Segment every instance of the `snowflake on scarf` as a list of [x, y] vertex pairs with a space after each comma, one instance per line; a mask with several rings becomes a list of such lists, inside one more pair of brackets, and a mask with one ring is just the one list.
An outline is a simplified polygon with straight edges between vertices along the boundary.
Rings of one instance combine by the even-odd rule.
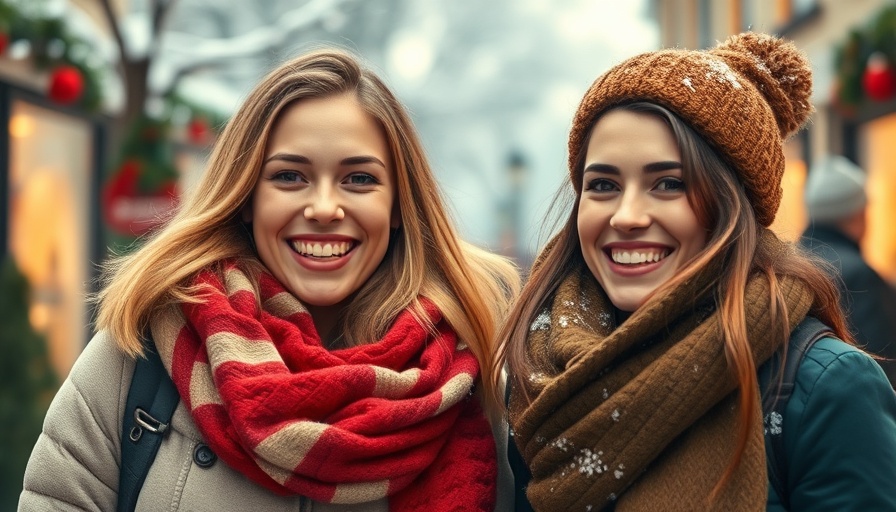
[[772, 435], [780, 435], [782, 432], [783, 417], [780, 413], [772, 411], [763, 418], [765, 433]]
[[581, 455], [577, 456], [575, 460], [579, 465], [579, 473], [590, 477], [596, 474], [601, 474], [608, 470], [608, 466], [599, 458], [603, 455], [603, 451], [593, 452], [589, 448], [585, 448], [580, 451]]

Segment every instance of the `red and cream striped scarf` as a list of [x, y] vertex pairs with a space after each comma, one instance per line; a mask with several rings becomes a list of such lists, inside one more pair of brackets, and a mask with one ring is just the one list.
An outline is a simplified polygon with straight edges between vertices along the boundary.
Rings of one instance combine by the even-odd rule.
[[333, 351], [324, 348], [308, 312], [297, 299], [269, 274], [260, 275], [258, 298], [247, 276], [233, 264], [227, 266], [222, 277], [211, 271], [202, 272], [193, 283], [208, 289], [201, 304], [183, 304], [156, 316], [151, 323], [152, 334], [159, 353], [204, 439], [221, 459], [256, 482], [280, 494], [305, 496], [316, 501], [349, 504], [388, 499], [390, 510], [494, 510], [497, 470], [494, 439], [489, 424], [471, 391], [478, 375], [478, 362], [430, 302], [422, 302], [435, 331], [422, 324], [408, 311], [402, 312], [382, 339], [370, 344]]

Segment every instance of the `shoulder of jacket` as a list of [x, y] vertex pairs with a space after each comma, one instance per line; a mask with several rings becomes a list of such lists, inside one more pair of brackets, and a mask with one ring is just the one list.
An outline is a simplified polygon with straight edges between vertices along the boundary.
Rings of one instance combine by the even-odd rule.
[[[797, 371], [795, 386], [795, 392], [803, 394], [804, 402], [820, 382], [828, 378], [841, 379], [851, 375], [855, 378], [861, 376], [865, 378], [875, 378], [879, 372], [879, 377], [885, 380], [885, 376], [872, 357], [860, 349], [837, 338], [827, 336], [820, 339], [812, 345], [806, 353]], [[845, 387], [849, 387], [849, 383], [844, 382]]]
[[[106, 331], [100, 331], [93, 336], [82, 351], [71, 371], [72, 380], [79, 380], [85, 378], [96, 379], [99, 374], [108, 377], [112, 377], [111, 371], [116, 376], [126, 376], [129, 384], [130, 376], [133, 372], [135, 360], [120, 350], [114, 339]], [[109, 381], [105, 380], [107, 386]]]
[[119, 419], [123, 410], [128, 388], [132, 378], [135, 361], [120, 350], [114, 340], [105, 332], [101, 331], [93, 336], [79, 356], [69, 375], [69, 379], [74, 387], [92, 409], [113, 412]]
[[834, 363], [842, 357], [868, 357], [867, 354], [860, 349], [835, 337], [829, 336], [824, 336], [819, 339], [809, 348], [801, 365], [800, 370], [809, 369], [814, 365], [824, 368]]

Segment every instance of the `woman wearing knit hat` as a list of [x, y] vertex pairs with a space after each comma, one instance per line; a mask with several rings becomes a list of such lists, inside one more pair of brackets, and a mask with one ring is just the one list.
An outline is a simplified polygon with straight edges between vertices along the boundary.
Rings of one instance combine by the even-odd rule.
[[[134, 253], [112, 262], [99, 300], [98, 333], [85, 350], [55, 398], [26, 470], [19, 510], [151, 510], [372, 511], [511, 510], [510, 471], [505, 455], [507, 427], [499, 420], [503, 399], [491, 373], [494, 331], [520, 279], [510, 262], [459, 241], [449, 219], [421, 144], [404, 108], [380, 79], [346, 52], [322, 49], [285, 62], [258, 84], [224, 129], [196, 190], [168, 224]], [[137, 356], [156, 353], [164, 384], [169, 374], [180, 403], [167, 426], [150, 417], [151, 398], [131, 415], [123, 415]], [[134, 445], [165, 433], [154, 459], [123, 461]], [[131, 464], [149, 470], [134, 494], [122, 492]]]
[[[792, 44], [770, 36], [744, 32], [707, 51], [664, 50], [636, 56], [612, 68], [593, 83], [577, 109], [569, 140], [569, 171], [576, 200], [563, 227], [541, 253], [503, 331], [501, 354], [511, 372], [509, 417], [527, 499], [535, 510], [830, 510], [896, 510], [896, 397], [874, 360], [850, 344], [833, 282], [790, 243], [780, 241], [768, 228], [779, 206], [784, 162], [782, 142], [808, 120], [811, 75], [807, 60]], [[768, 394], [781, 374], [769, 370], [768, 362], [787, 355], [789, 334], [815, 317], [833, 331], [810, 346], [797, 371], [793, 393], [781, 415], [762, 418], [760, 386]], [[769, 485], [763, 427], [773, 436], [783, 436], [785, 468], [780, 491]]]

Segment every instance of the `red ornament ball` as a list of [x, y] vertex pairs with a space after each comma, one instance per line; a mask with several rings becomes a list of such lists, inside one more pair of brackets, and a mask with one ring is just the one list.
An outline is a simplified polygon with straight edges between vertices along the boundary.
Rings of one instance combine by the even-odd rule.
[[77, 101], [82, 95], [84, 88], [84, 79], [82, 73], [77, 67], [69, 65], [62, 65], [53, 70], [50, 77], [50, 82], [48, 92], [48, 97], [55, 102], [63, 104], [71, 104]]
[[896, 92], [896, 74], [884, 54], [875, 51], [869, 58], [862, 79], [863, 88], [868, 97], [876, 101], [884, 101], [893, 97]]
[[4, 54], [9, 45], [10, 39], [8, 33], [0, 32], [0, 55]]
[[194, 117], [188, 124], [187, 131], [190, 142], [194, 144], [203, 144], [209, 141], [208, 140], [210, 135], [210, 127], [208, 121], [203, 117]]

